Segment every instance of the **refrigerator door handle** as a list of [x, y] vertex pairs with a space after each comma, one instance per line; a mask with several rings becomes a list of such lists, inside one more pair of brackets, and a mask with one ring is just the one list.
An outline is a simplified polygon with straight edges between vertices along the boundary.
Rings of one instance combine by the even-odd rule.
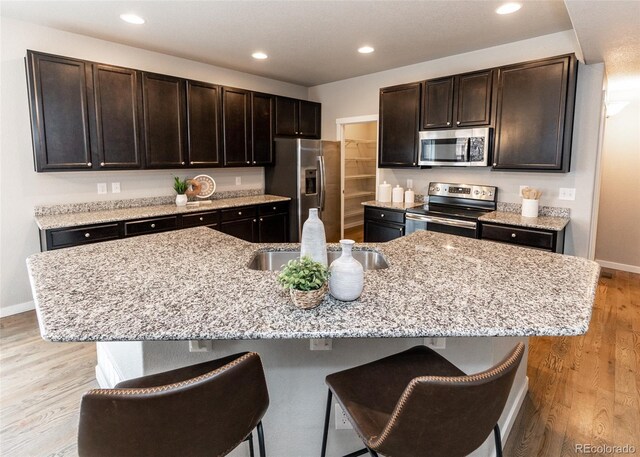
[[325, 209], [326, 195], [326, 178], [324, 156], [318, 156], [318, 168], [321, 174], [320, 179], [319, 205], [320, 211], [322, 211]]

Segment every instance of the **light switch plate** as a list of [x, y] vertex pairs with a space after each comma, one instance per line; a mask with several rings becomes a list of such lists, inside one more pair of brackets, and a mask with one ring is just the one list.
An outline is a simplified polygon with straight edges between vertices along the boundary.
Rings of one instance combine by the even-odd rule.
[[120, 193], [120, 183], [118, 182], [113, 182], [111, 183], [112, 193]]
[[213, 341], [209, 340], [189, 340], [189, 352], [209, 352], [213, 351]]
[[107, 194], [107, 184], [105, 183], [97, 183], [97, 190], [98, 194]]
[[559, 197], [557, 197], [561, 200], [575, 200], [576, 194], [576, 189], [574, 188], [560, 188], [559, 191]]

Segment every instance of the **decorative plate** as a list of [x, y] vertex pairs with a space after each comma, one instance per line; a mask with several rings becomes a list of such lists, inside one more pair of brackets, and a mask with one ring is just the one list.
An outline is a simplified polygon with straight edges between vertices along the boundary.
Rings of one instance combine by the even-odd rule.
[[215, 192], [216, 188], [216, 183], [210, 176], [202, 174], [204, 175], [199, 175], [191, 179], [197, 182], [201, 185], [199, 192], [195, 196], [199, 198], [207, 198], [211, 196]]

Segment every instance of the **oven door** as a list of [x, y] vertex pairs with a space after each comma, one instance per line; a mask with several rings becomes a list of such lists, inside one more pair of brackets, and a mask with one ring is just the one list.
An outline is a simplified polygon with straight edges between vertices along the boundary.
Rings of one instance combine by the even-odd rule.
[[406, 213], [406, 234], [410, 234], [418, 230], [424, 230], [457, 235], [472, 238], [477, 238], [477, 222], [464, 220], [447, 218], [436, 216]]

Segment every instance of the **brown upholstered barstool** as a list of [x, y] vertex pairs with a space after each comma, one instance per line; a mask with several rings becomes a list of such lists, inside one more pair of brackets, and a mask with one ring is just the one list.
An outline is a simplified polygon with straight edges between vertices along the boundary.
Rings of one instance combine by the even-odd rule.
[[81, 457], [129, 457], [224, 456], [244, 441], [249, 441], [250, 452], [253, 457], [252, 431], [257, 428], [261, 457], [266, 457], [261, 419], [267, 410], [269, 399], [260, 356], [255, 353], [243, 353], [191, 366], [121, 382], [113, 389], [96, 389], [88, 392], [82, 397], [78, 437], [78, 452]]
[[374, 457], [378, 453], [395, 457], [460, 457], [468, 455], [482, 444], [493, 429], [498, 457], [503, 455], [498, 420], [504, 408], [518, 367], [524, 352], [524, 345], [519, 343], [504, 360], [489, 370], [469, 376], [431, 349], [421, 346], [357, 367], [329, 375], [325, 380], [329, 387], [321, 456], [325, 457], [329, 420], [333, 394], [367, 448], [344, 457], [354, 457], [368, 453]]

